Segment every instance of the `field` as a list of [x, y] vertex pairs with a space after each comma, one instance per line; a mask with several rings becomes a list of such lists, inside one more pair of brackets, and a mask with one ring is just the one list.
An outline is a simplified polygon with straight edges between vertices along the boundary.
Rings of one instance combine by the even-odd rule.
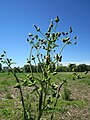
[[[54, 119], [55, 120], [90, 120], [90, 74], [89, 72], [86, 76], [84, 73], [78, 73], [84, 77], [82, 79], [78, 79], [74, 80], [70, 79], [68, 80], [67, 85], [64, 86], [61, 90], [61, 96], [58, 102], [58, 104], [56, 110], [56, 115]], [[23, 120], [22, 117], [22, 108], [19, 93], [18, 89], [14, 87], [16, 83], [16, 82], [12, 74], [8, 75], [8, 73], [0, 73], [0, 120]], [[55, 82], [60, 83], [62, 79], [63, 79], [72, 73], [63, 72], [62, 73], [58, 73], [53, 79], [53, 81], [57, 81]], [[69, 100], [64, 100], [62, 96], [63, 96], [63, 89], [65, 87], [71, 91], [70, 97]], [[29, 93], [29, 88], [25, 87], [23, 90], [27, 99], [26, 102], [26, 106], [28, 101], [29, 102], [30, 102], [28, 98], [30, 97]], [[46, 111], [46, 118], [44, 119], [42, 120], [49, 120], [49, 116], [52, 111], [53, 110], [48, 110], [50, 111]], [[17, 75], [21, 78], [25, 78], [25, 75], [21, 73], [20, 73]], [[30, 99], [33, 105], [33, 100], [30, 98]], [[36, 99], [36, 97], [34, 94], [34, 99]]]

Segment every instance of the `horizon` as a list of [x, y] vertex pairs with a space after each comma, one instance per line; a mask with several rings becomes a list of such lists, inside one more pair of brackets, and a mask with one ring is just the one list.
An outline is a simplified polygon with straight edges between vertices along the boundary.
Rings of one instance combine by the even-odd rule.
[[[89, 67], [90, 63], [87, 63], [87, 64], [83, 62], [62, 62], [57, 64], [60, 66], [68, 66], [68, 64], [76, 64], [76, 66], [83, 64], [88, 65]], [[27, 62], [26, 64], [21, 65], [23, 66], [19, 66], [15, 65], [17, 66], [13, 65], [12, 64], [12, 68], [16, 67], [16, 68], [20, 67], [18, 68], [23, 68], [24, 66], [25, 65], [29, 65]], [[2, 64], [2, 68], [7, 67], [8, 67], [8, 66], [4, 64], [3, 66]], [[36, 66], [33, 64], [32, 64], [32, 65]]]

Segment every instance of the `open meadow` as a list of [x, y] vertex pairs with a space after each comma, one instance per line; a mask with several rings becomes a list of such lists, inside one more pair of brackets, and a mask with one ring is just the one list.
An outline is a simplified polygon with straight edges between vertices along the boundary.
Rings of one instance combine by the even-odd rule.
[[[84, 78], [80, 79], [75, 79], [77, 80], [68, 79], [67, 85], [66, 83], [61, 89], [60, 97], [58, 101], [58, 104], [55, 110], [56, 111], [55, 113], [56, 115], [54, 119], [57, 120], [90, 120], [90, 73], [86, 74], [86, 75], [83, 73], [77, 73], [79, 74]], [[20, 99], [20, 95], [18, 89], [14, 87], [16, 83], [16, 82], [12, 74], [4, 73], [0, 73], [0, 120], [22, 120], [22, 107]], [[23, 87], [24, 96], [26, 100], [26, 103], [25, 103], [27, 107], [31, 107], [29, 106], [27, 106], [27, 102], [29, 102], [34, 106], [36, 103], [37, 105], [37, 94], [36, 96], [33, 92], [33, 97], [30, 96], [30, 91], [29, 87]], [[58, 84], [66, 77], [72, 73], [66, 72], [61, 72], [54, 76], [52, 82], [56, 82]], [[49, 117], [53, 109], [49, 108], [49, 110], [44, 112], [44, 116], [46, 116], [46, 118], [44, 119], [43, 117], [43, 120], [48, 120], [50, 119]], [[26, 76], [26, 75], [22, 73], [18, 73], [17, 75], [21, 78], [25, 78]], [[65, 99], [65, 95], [69, 97], [69, 99], [67, 100]], [[64, 87], [65, 88], [70, 91], [69, 92], [65, 91]], [[35, 112], [34, 108], [33, 107], [33, 112]]]

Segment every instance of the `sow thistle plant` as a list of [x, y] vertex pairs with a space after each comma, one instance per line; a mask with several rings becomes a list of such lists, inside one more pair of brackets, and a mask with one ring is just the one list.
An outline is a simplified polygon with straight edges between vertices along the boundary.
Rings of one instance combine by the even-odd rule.
[[[56, 69], [57, 71], [57, 67], [54, 68], [53, 66], [57, 66], [58, 63], [62, 62], [62, 52], [66, 45], [75, 44], [78, 42], [74, 41], [74, 40], [78, 38], [75, 35], [72, 39], [70, 36], [72, 33], [73, 31], [71, 26], [67, 32], [57, 32], [57, 26], [60, 20], [58, 16], [57, 16], [54, 21], [52, 20], [51, 19], [50, 24], [46, 33], [43, 33], [39, 27], [34, 24], [34, 28], [36, 29], [37, 33], [38, 34], [34, 35], [31, 33], [28, 34], [28, 36], [27, 40], [30, 45], [30, 54], [28, 60], [27, 58], [27, 62], [30, 66], [30, 74], [27, 75], [26, 80], [21, 80], [18, 78], [16, 72], [15, 74], [11, 66], [13, 64], [12, 59], [7, 58], [7, 56], [5, 50], [3, 54], [2, 54], [0, 59], [2, 63], [6, 63], [10, 69], [12, 73], [16, 79], [17, 83], [15, 87], [19, 89], [21, 98], [24, 116], [24, 120], [40, 120], [45, 115], [44, 113], [50, 109], [52, 109], [51, 115], [50, 119], [53, 120], [54, 118], [55, 109], [57, 105], [57, 103], [60, 97], [60, 91], [62, 87], [67, 80], [68, 79], [72, 76], [74, 76], [74, 74], [72, 74], [63, 80], [62, 83], [58, 84], [56, 82], [52, 82], [53, 77], [57, 74]], [[32, 101], [26, 104], [29, 106], [29, 110], [28, 111], [25, 103], [25, 98], [22, 90], [22, 86], [26, 86], [31, 89], [30, 96], [36, 95], [36, 99], [35, 102], [37, 102], [33, 105], [32, 105]], [[32, 63], [36, 66], [39, 64], [40, 64], [40, 68], [42, 72], [40, 73], [37, 67], [36, 68], [36, 74], [33, 73], [32, 67]], [[60, 47], [59, 44], [57, 44], [62, 42], [64, 46]], [[34, 110], [35, 108], [36, 110], [35, 114], [32, 109], [32, 106], [34, 106]], [[60, 50], [57, 54], [56, 50]], [[42, 37], [42, 38], [39, 37], [43, 36]], [[31, 101], [31, 98], [30, 99]]]

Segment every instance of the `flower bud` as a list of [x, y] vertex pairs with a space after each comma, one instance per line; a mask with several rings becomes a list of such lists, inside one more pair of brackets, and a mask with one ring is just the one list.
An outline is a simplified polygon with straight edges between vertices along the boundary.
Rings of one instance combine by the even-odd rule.
[[51, 20], [50, 27], [53, 27], [53, 20]]
[[55, 49], [54, 52], [56, 51]]
[[5, 55], [6, 53], [6, 51], [2, 51], [4, 52]]
[[10, 63], [10, 61], [7, 57], [7, 62]]
[[32, 54], [32, 60], [35, 60], [35, 58]]
[[28, 60], [27, 59], [27, 63], [30, 63], [32, 61]]
[[29, 37], [33, 36], [33, 34], [29, 33], [29, 35], [28, 33]]
[[55, 18], [55, 22], [58, 23], [60, 21], [58, 16]]
[[32, 37], [32, 40], [34, 40], [34, 37]]
[[45, 46], [43, 46], [43, 49], [45, 49]]
[[62, 39], [63, 43], [68, 42], [66, 41], [70, 40], [70, 37], [66, 38], [64, 38]]
[[56, 60], [60, 59], [59, 58], [59, 55], [57, 53], [55, 56]]
[[67, 44], [72, 44], [72, 42], [68, 41], [67, 40]]
[[66, 35], [68, 35], [68, 32], [66, 32]]
[[66, 35], [64, 34], [66, 33], [62, 32], [63, 35]]
[[77, 36], [74, 36], [74, 39], [77, 39]]
[[62, 60], [62, 56], [60, 56], [59, 61], [60, 63]]
[[52, 33], [52, 37], [54, 40], [55, 34], [55, 33]]
[[33, 36], [37, 39], [38, 39], [38, 35]]
[[34, 28], [35, 27], [37, 31], [41, 31], [39, 30], [41, 29], [34, 24]]
[[72, 28], [71, 26], [69, 32], [72, 33]]
[[27, 38], [28, 43], [29, 41], [29, 39]]
[[42, 57], [42, 54], [39, 55]]
[[1, 57], [4, 57], [4, 54], [2, 54]]
[[77, 43], [78, 42], [74, 42], [75, 46]]
[[45, 34], [47, 37], [48, 39], [50, 37], [50, 33], [48, 32]]
[[9, 60], [12, 61], [12, 59]]
[[57, 37], [60, 37], [61, 35], [60, 31], [59, 33], [58, 31], [56, 34]]

